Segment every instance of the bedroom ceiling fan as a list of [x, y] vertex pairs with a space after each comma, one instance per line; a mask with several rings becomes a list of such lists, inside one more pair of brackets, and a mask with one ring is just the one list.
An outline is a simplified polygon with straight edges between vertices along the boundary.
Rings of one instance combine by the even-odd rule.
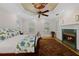
[[36, 12], [38, 13], [38, 17], [39, 19], [41, 15], [49, 17], [48, 16], [48, 15], [44, 13], [49, 12], [49, 10], [44, 10], [46, 11], [40, 11]]
[[39, 19], [41, 15], [48, 17], [49, 16], [45, 13], [49, 12], [49, 10], [42, 11], [42, 9], [44, 9], [47, 4], [48, 3], [32, 3], [32, 4], [34, 7], [35, 8], [39, 11], [37, 11], [38, 17]]

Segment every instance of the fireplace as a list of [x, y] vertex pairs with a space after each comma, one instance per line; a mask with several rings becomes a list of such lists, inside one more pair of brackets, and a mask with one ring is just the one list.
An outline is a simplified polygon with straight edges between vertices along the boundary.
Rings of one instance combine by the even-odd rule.
[[76, 35], [77, 37], [76, 33], [77, 35], [76, 31], [78, 30], [74, 29], [62, 29], [62, 37], [63, 41], [62, 39], [63, 43], [64, 43], [74, 49], [76, 49], [76, 37], [77, 39]]

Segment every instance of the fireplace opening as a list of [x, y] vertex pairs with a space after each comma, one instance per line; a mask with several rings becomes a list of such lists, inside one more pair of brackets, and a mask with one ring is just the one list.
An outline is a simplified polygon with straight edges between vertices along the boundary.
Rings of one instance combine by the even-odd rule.
[[62, 40], [63, 38], [62, 42], [74, 49], [76, 49], [76, 29], [62, 29]]

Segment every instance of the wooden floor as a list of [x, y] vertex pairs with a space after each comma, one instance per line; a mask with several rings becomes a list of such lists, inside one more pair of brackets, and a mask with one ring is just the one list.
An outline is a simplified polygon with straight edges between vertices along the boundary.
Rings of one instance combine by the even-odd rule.
[[40, 39], [39, 44], [39, 55], [42, 56], [77, 56], [77, 54], [76, 54], [66, 47], [58, 42], [53, 38], [46, 38], [44, 39]]
[[76, 54], [66, 47], [58, 42], [53, 38], [52, 38], [46, 37], [48, 38], [39, 39], [36, 51], [36, 53], [30, 54], [22, 53], [24, 54], [0, 54], [1, 55], [3, 55], [8, 56], [6, 55], [10, 56], [8, 55], [13, 56], [77, 56], [77, 54]]

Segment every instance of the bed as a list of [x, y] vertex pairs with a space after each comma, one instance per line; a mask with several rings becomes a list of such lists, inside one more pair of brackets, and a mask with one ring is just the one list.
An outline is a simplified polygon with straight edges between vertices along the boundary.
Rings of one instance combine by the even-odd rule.
[[13, 37], [12, 37], [4, 40], [0, 42], [0, 54], [3, 53], [1, 54], [6, 53], [17, 53], [15, 54], [20, 53], [34, 53], [35, 52], [35, 48], [37, 44], [37, 39], [39, 38], [37, 38], [33, 35], [18, 35]]

